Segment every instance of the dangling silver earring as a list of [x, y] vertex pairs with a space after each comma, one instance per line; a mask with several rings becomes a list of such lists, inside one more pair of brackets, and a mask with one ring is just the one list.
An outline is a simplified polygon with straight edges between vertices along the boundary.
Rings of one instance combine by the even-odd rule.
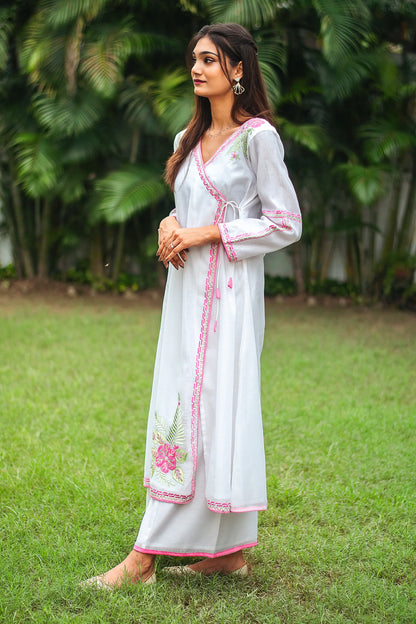
[[240, 84], [240, 78], [236, 78], [235, 81], [236, 84], [233, 85], [232, 89], [235, 95], [240, 95], [244, 93], [245, 92], [245, 88]]

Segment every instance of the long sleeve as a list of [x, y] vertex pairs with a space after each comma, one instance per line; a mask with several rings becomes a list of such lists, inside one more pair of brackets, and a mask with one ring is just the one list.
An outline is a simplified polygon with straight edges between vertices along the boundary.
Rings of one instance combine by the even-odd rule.
[[261, 213], [258, 217], [240, 218], [219, 224], [221, 238], [229, 260], [235, 261], [279, 250], [299, 240], [302, 228], [300, 211], [297, 197], [283, 160], [284, 152], [282, 143], [276, 131], [271, 128], [256, 133], [249, 139], [247, 147], [247, 156], [249, 165], [256, 177], [257, 193], [261, 208]]

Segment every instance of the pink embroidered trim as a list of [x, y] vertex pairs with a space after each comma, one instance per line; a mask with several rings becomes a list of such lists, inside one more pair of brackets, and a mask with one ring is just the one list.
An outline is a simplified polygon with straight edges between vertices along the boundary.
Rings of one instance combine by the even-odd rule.
[[225, 222], [219, 225], [220, 233], [226, 253], [229, 261], [237, 261], [237, 256], [234, 249], [232, 244], [227, 226]]
[[213, 558], [229, 554], [248, 548], [256, 546], [258, 542], [253, 542], [255, 543], [251, 543], [239, 546], [223, 551], [217, 553], [197, 552], [190, 553], [180, 552], [175, 552], [158, 550], [154, 550], [142, 548], [135, 545], [133, 548], [135, 551], [145, 553], [159, 555], [173, 556], [186, 557], [204, 557]]
[[178, 494], [154, 489], [150, 484], [150, 478], [145, 478], [143, 482], [144, 487], [149, 489], [149, 493], [152, 498], [161, 502], [173, 502], [177, 504], [185, 504], [193, 500], [194, 496], [194, 490], [188, 495]]
[[231, 509], [232, 513], [241, 513], [257, 511], [264, 511], [267, 509], [267, 505], [263, 505], [265, 506], [256, 506], [244, 508], [235, 508]]
[[301, 222], [302, 218], [300, 214], [298, 213], [293, 213], [288, 211], [282, 210], [264, 210], [262, 211], [264, 215], [281, 215], [290, 218], [299, 222]]
[[278, 231], [287, 230], [292, 230], [292, 227], [286, 223], [285, 219], [283, 219], [281, 225], [278, 225], [273, 223], [267, 227], [259, 233], [254, 235], [250, 233], [246, 233], [236, 236], [232, 239], [233, 243], [239, 242], [252, 239], [256, 239], [261, 238], [267, 236], [271, 232], [278, 230]]
[[[157, 490], [151, 487], [149, 478], [144, 478], [144, 486], [149, 488], [151, 497], [162, 502], [174, 502], [178, 504], [185, 504], [193, 499], [195, 490], [197, 462], [198, 434], [198, 428], [200, 407], [201, 391], [204, 374], [205, 356], [213, 302], [215, 281], [219, 251], [219, 243], [211, 243], [210, 256], [208, 271], [206, 279], [200, 334], [196, 358], [195, 378], [191, 402], [191, 447], [193, 460], [191, 486], [191, 493], [187, 495]], [[194, 153], [199, 175], [205, 187], [217, 202], [217, 210], [215, 215], [214, 224], [218, 223], [224, 216], [226, 201], [224, 197], [220, 192], [211, 182], [207, 176], [203, 164], [202, 159], [199, 155], [198, 150], [194, 148]]]
[[233, 508], [230, 502], [225, 503], [221, 503], [206, 499], [207, 506], [209, 510], [218, 513], [222, 514], [233, 513], [241, 513], [257, 511], [262, 511], [267, 509], [267, 505], [261, 506], [253, 506], [249, 507]]
[[[226, 147], [231, 143], [248, 127], [257, 128], [268, 122], [261, 118], [251, 118], [245, 122], [231, 134], [231, 135], [218, 149], [213, 155], [213, 156], [204, 163], [204, 167], [205, 166], [209, 165], [219, 154], [223, 152]], [[201, 159], [202, 157], [202, 149], [201, 151]]]

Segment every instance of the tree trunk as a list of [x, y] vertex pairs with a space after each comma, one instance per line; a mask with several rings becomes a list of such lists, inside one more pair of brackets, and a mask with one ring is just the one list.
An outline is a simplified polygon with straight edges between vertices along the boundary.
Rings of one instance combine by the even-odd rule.
[[70, 96], [75, 96], [77, 89], [77, 71], [80, 59], [83, 30], [85, 23], [84, 18], [80, 16], [77, 20], [74, 27], [72, 35], [69, 38], [66, 46], [65, 55], [65, 71], [67, 82], [67, 91]]
[[[397, 226], [401, 192], [402, 188], [402, 176], [398, 173], [396, 173], [393, 186], [393, 196], [387, 223], [384, 243], [382, 251], [382, 257], [385, 257], [393, 252], [397, 233]], [[398, 171], [401, 171], [403, 166], [403, 159], [402, 157], [398, 163]]]
[[45, 280], [48, 276], [49, 270], [49, 259], [48, 255], [49, 249], [49, 233], [50, 229], [51, 207], [50, 201], [45, 199], [40, 226], [41, 224], [38, 263], [38, 277]]
[[321, 265], [320, 280], [323, 281], [327, 279], [330, 266], [336, 246], [337, 241], [334, 235], [332, 239], [324, 251], [326, 251], [326, 255], [323, 254], [322, 264]]
[[119, 224], [117, 236], [112, 275], [114, 281], [117, 282], [120, 272], [124, 244], [125, 230], [125, 221], [124, 223]]
[[21, 258], [21, 260], [24, 272], [24, 277], [33, 278], [35, 273], [32, 260], [29, 249], [28, 249], [24, 223], [23, 210], [21, 198], [18, 186], [16, 182], [12, 179], [11, 186], [11, 193], [17, 232], [16, 239], [18, 247], [18, 253]]
[[298, 294], [303, 295], [305, 294], [305, 284], [302, 267], [301, 246], [298, 242], [293, 245], [292, 250], [292, 256], [293, 270]]
[[410, 254], [412, 245], [414, 239], [415, 231], [416, 195], [416, 152], [414, 152], [412, 159], [412, 169], [409, 189], [405, 208], [397, 241], [397, 251], [401, 251]]
[[91, 232], [90, 243], [90, 252], [89, 256], [90, 264], [90, 269], [93, 276], [102, 279], [104, 278], [103, 253], [102, 242], [102, 238], [101, 225], [97, 223], [93, 228]]

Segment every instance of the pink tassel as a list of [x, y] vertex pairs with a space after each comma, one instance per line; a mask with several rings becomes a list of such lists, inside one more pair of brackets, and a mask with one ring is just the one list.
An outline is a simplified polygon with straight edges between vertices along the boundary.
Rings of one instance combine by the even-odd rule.
[[217, 321], [215, 321], [214, 326], [214, 334], [216, 331], [217, 325]]
[[218, 299], [222, 298], [221, 297], [220, 289], [218, 287], [216, 290], [216, 298]]
[[233, 282], [231, 276], [228, 281], [228, 284], [227, 284], [230, 289], [232, 289], [233, 285]]

